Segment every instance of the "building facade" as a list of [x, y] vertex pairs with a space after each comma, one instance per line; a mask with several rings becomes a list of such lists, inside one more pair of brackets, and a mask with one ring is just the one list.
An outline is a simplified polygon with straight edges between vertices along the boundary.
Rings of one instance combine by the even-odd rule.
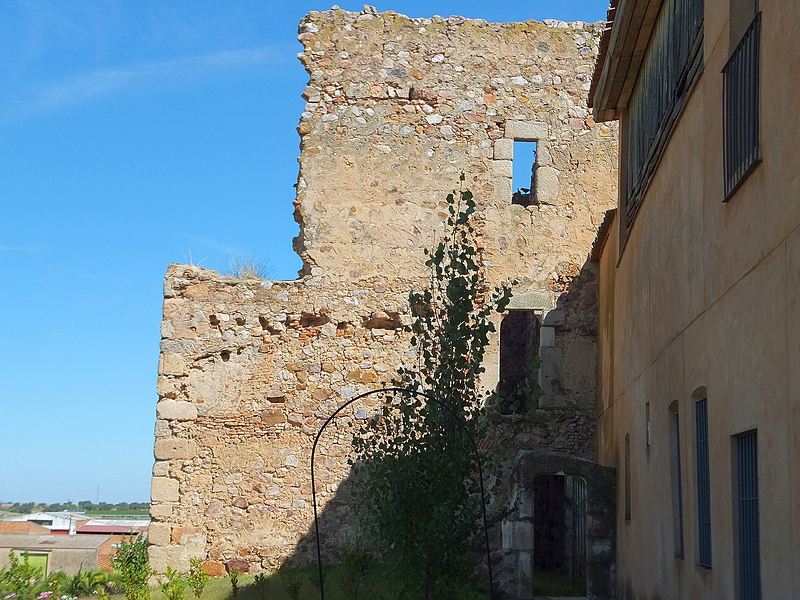
[[800, 598], [800, 335], [800, 158], [796, 110], [800, 81], [791, 71], [800, 61], [800, 4], [794, 0], [620, 0], [611, 10], [614, 24], [607, 30], [593, 84], [593, 109], [597, 120], [620, 119], [620, 197], [618, 209], [607, 217], [610, 227], [594, 252], [600, 263], [599, 371], [597, 436], [599, 462], [617, 467], [617, 545], [618, 595], [624, 600]]

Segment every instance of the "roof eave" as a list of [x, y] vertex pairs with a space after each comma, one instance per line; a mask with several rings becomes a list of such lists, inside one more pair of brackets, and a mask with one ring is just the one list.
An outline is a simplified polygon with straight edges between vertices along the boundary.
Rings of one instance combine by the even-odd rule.
[[663, 0], [613, 0], [609, 12], [609, 23], [601, 41], [601, 46], [593, 77], [589, 103], [593, 110], [593, 116], [597, 122], [617, 119], [620, 111], [626, 107], [642, 62], [653, 28]]

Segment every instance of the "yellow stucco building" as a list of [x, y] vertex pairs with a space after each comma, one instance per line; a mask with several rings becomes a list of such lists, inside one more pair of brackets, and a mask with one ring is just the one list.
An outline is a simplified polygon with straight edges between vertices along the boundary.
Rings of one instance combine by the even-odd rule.
[[800, 76], [800, 2], [793, 0], [618, 0], [609, 12], [612, 18], [594, 78], [591, 102], [596, 120], [620, 119], [620, 194], [618, 211], [608, 214], [604, 235], [594, 249], [601, 268], [597, 435], [599, 462], [617, 468], [617, 592], [620, 599], [800, 599], [800, 148]]

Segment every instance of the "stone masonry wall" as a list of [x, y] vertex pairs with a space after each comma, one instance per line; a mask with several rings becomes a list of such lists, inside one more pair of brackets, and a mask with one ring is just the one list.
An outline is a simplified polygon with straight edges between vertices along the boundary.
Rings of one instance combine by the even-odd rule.
[[[495, 24], [460, 18], [413, 19], [368, 8], [362, 14], [336, 10], [309, 14], [300, 24], [301, 60], [311, 75], [300, 125], [301, 155], [295, 214], [301, 230], [294, 243], [305, 263], [299, 280], [288, 282], [231, 279], [194, 266], [170, 265], [166, 279], [158, 394], [149, 555], [157, 572], [171, 565], [185, 569], [191, 556], [203, 557], [209, 570], [221, 573], [229, 562], [255, 571], [274, 568], [294, 552], [303, 561], [310, 546], [297, 546], [312, 524], [309, 462], [312, 440], [322, 423], [343, 401], [388, 381], [399, 365], [415, 360], [402, 327], [409, 323], [407, 292], [427, 281], [422, 250], [435, 244], [443, 229], [446, 194], [457, 186], [462, 171], [478, 203], [478, 242], [490, 282], [517, 279], [511, 310], [532, 310], [540, 322], [541, 383], [545, 393], [536, 422], [515, 420], [498, 440], [511, 449], [534, 445], [586, 458], [592, 458], [596, 319], [595, 269], [586, 259], [602, 216], [616, 198], [616, 130], [593, 121], [585, 105], [601, 25], [562, 22]], [[349, 429], [368, 413], [368, 402], [337, 419], [337, 428], [321, 441], [317, 472], [327, 517], [332, 523], [347, 520], [348, 509], [338, 485], [346, 478]], [[530, 207], [511, 203], [511, 172], [514, 140], [538, 141], [537, 199]], [[494, 334], [487, 362], [486, 388], [496, 386], [499, 369], [498, 335]]]

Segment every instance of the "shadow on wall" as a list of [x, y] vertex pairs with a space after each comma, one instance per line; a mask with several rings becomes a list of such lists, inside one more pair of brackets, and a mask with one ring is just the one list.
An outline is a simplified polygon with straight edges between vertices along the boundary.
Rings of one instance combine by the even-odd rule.
[[[595, 457], [595, 398], [598, 318], [597, 265], [588, 261], [581, 266], [570, 263], [559, 265], [558, 275], [547, 279], [546, 288], [516, 292], [500, 325], [499, 388], [507, 398], [499, 408], [498, 427], [492, 439], [494, 445], [503, 448], [512, 458], [515, 450], [542, 449], [591, 460]], [[538, 400], [532, 405], [530, 383], [526, 380], [537, 367]], [[515, 398], [515, 390], [526, 390], [523, 398]]]
[[[593, 463], [597, 332], [597, 310], [596, 265], [587, 261], [583, 266], [562, 264], [560, 276], [549, 279], [547, 292], [519, 295], [509, 314], [512, 323], [529, 322], [531, 314], [536, 316], [535, 335], [521, 335], [518, 327], [510, 328], [511, 343], [507, 347], [518, 350], [502, 357], [500, 361], [517, 361], [504, 372], [523, 381], [531, 350], [537, 350], [541, 363], [539, 379], [544, 395], [533, 417], [515, 413], [500, 415], [482, 446], [499, 448], [504, 458], [500, 475], [501, 489], [489, 511], [496, 515], [504, 511], [504, 519], [489, 531], [495, 581], [504, 597], [523, 600], [534, 596], [534, 571], [550, 566], [550, 570], [568, 569], [577, 583], [577, 591], [598, 598], [614, 597], [615, 471]], [[350, 467], [352, 433], [377, 406], [377, 400], [363, 400], [350, 406], [334, 419], [320, 438], [315, 465], [322, 561], [327, 565], [340, 563], [357, 527], [350, 501], [354, 481], [352, 474], [337, 483], [332, 475]], [[284, 563], [291, 567], [316, 565], [316, 541], [313, 524]], [[559, 565], [542, 564], [542, 549], [548, 544], [557, 551]], [[551, 299], [546, 309], [530, 299], [556, 296], [555, 309]], [[486, 573], [486, 560], [476, 551], [477, 573]], [[518, 404], [528, 412], [530, 399]], [[518, 315], [531, 311], [521, 319]]]
[[[329, 469], [336, 469], [355, 460], [356, 454], [349, 443], [354, 433], [361, 425], [365, 425], [368, 409], [375, 409], [377, 402], [389, 402], [393, 399], [402, 398], [399, 402], [410, 402], [409, 395], [388, 391], [374, 394], [366, 398], [358, 399], [333, 417], [319, 438], [314, 466], [317, 496], [321, 561], [326, 566], [341, 564], [347, 554], [364, 550], [355, 546], [363, 542], [354, 511], [350, 505], [358, 475], [352, 470], [339, 484], [330, 482]], [[298, 542], [292, 555], [282, 563], [289, 568], [317, 566], [316, 534], [313, 522], [308, 531]], [[489, 589], [486, 549], [484, 531], [481, 527], [476, 540], [476, 547], [470, 558], [474, 560], [477, 586]], [[326, 592], [337, 590], [337, 581], [329, 581], [325, 578]], [[392, 550], [387, 550], [381, 558], [391, 561]], [[424, 506], [425, 501], [408, 505], [419, 509]], [[427, 487], [420, 481], [419, 492], [423, 493]], [[315, 572], [310, 572], [309, 579], [318, 580]]]

